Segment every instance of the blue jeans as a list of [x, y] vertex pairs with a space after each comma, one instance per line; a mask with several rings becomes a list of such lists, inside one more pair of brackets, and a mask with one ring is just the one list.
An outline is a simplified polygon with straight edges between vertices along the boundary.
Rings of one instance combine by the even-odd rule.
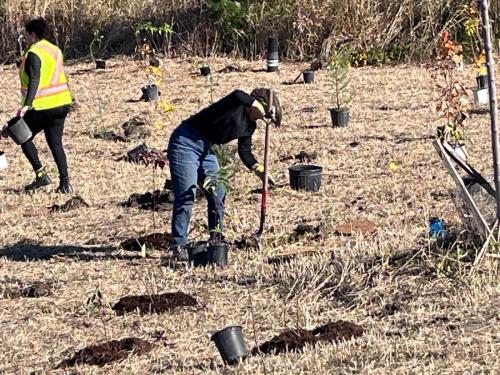
[[[188, 228], [195, 198], [197, 184], [203, 185], [206, 176], [219, 170], [218, 160], [211, 150], [212, 144], [206, 139], [194, 128], [186, 123], [181, 123], [173, 132], [170, 138], [167, 151], [174, 198], [172, 221], [173, 246], [183, 245], [187, 243]], [[221, 230], [224, 214], [223, 204], [218, 204], [205, 192], [208, 202], [208, 225], [210, 232], [218, 226]], [[221, 187], [217, 187], [216, 194], [219, 202], [224, 202], [225, 190]]]

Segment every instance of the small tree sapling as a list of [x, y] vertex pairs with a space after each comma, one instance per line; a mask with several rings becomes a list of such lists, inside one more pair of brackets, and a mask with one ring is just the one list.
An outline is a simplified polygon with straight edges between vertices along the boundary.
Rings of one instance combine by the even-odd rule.
[[330, 77], [333, 83], [333, 100], [335, 107], [330, 109], [333, 125], [343, 127], [348, 126], [349, 120], [349, 110], [348, 106], [355, 94], [350, 90], [349, 68], [350, 70], [350, 52], [346, 49], [342, 48], [333, 52], [330, 62]]
[[218, 171], [213, 171], [207, 175], [203, 183], [203, 190], [207, 193], [207, 198], [212, 200], [214, 208], [217, 223], [216, 227], [210, 230], [211, 234], [210, 243], [212, 245], [221, 245], [223, 241], [223, 231], [222, 227], [221, 218], [219, 214], [219, 210], [224, 206], [224, 203], [217, 194], [217, 190], [220, 188], [226, 190], [228, 185], [228, 173], [225, 168], [221, 167]]

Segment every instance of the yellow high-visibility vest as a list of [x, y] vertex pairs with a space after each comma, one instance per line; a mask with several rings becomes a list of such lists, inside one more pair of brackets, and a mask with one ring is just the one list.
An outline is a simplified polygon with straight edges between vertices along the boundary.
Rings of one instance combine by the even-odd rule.
[[31, 107], [36, 110], [42, 110], [55, 108], [72, 103], [72, 98], [63, 69], [63, 56], [61, 50], [56, 46], [44, 39], [32, 45], [25, 55], [20, 67], [21, 93], [22, 98], [21, 105], [24, 106], [25, 104], [29, 81], [29, 77], [24, 70], [25, 62], [27, 54], [31, 52], [37, 55], [41, 62], [40, 81], [37, 91]]

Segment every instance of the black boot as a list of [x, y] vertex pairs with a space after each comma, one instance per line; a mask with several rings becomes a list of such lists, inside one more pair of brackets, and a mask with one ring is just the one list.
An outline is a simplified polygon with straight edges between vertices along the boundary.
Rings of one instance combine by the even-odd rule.
[[68, 194], [72, 194], [73, 193], [73, 189], [70, 183], [69, 177], [65, 177], [60, 179], [60, 183], [59, 186], [56, 191], [58, 193]]
[[35, 180], [31, 183], [25, 186], [25, 192], [28, 193], [33, 193], [37, 190], [45, 186], [48, 186], [52, 182], [46, 171], [44, 167], [43, 166], [40, 170], [36, 171], [36, 176]]

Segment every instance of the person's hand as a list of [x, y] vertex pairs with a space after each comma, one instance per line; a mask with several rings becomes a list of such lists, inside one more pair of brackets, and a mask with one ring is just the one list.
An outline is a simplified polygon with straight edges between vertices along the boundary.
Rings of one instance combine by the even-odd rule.
[[[265, 170], [264, 165], [257, 163], [252, 167], [252, 169], [256, 176], [258, 176], [264, 184]], [[274, 180], [270, 174], [268, 174], [268, 182], [270, 186], [275, 186], [276, 184]]]
[[23, 118], [26, 113], [29, 109], [31, 107], [27, 106], [23, 106], [17, 113], [17, 116]]

